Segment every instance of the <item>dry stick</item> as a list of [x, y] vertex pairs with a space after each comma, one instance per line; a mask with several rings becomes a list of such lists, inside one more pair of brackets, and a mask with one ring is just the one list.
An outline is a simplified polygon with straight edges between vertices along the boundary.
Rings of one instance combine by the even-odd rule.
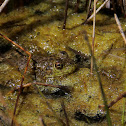
[[1, 36], [12, 43], [12, 44], [16, 46], [22, 50], [30, 56], [31, 56], [31, 54], [23, 48], [13, 41], [7, 37], [0, 33], [0, 37]]
[[[109, 0], [105, 0], [107, 1], [103, 1], [105, 2], [96, 10], [96, 15], [101, 9]], [[86, 23], [94, 17], [94, 14], [93, 14], [83, 23], [81, 24], [85, 24]]]
[[0, 14], [2, 11], [8, 3], [9, 1], [10, 0], [5, 0], [0, 7]]
[[[94, 9], [94, 6], [92, 9], [91, 6], [92, 0], [91, 3], [89, 5], [87, 13], [87, 19], [90, 17]], [[96, 5], [98, 1], [99, 0], [96, 0]]]
[[92, 47], [91, 60], [91, 75], [93, 71], [93, 60], [94, 52], [94, 48], [95, 34], [95, 27], [96, 13], [96, 0], [94, 0], [94, 12], [93, 23], [93, 27], [92, 40]]
[[[12, 111], [11, 111], [7, 109], [7, 104], [6, 104], [4, 99], [0, 91], [0, 103], [2, 103], [4, 107], [5, 107], [7, 112], [8, 112], [8, 116], [11, 117], [12, 117], [13, 114]], [[19, 125], [15, 119], [14, 118], [15, 125], [18, 126], [19, 126]]]
[[[112, 101], [108, 104], [108, 108], [112, 107], [112, 106], [124, 97], [126, 97], [126, 92], [122, 93], [124, 94], [119, 95], [116, 99]], [[106, 106], [102, 105], [99, 105], [99, 108], [104, 108]]]
[[120, 32], [122, 36], [125, 43], [126, 46], [126, 39], [125, 35], [121, 26], [121, 24], [117, 16], [117, 14], [114, 14], [115, 19], [118, 26]]
[[29, 56], [26, 67], [25, 68], [24, 74], [23, 74], [20, 87], [19, 92], [17, 96], [17, 97], [14, 110], [12, 121], [11, 126], [13, 126], [13, 120], [15, 115], [18, 102], [20, 94], [21, 94], [23, 87], [23, 83], [26, 72], [31, 58], [31, 54], [23, 48], [13, 41], [7, 37], [3, 35], [0, 33], [1, 36], [12, 43], [13, 44], [22, 50], [27, 54], [29, 55]]
[[[29, 64], [31, 58], [31, 54], [30, 54], [28, 59], [27, 64], [25, 68], [25, 70], [22, 78], [20, 87], [19, 92], [17, 96], [17, 97], [14, 110], [13, 117], [14, 118], [16, 112], [17, 104], [18, 106], [19, 97], [22, 91], [23, 87], [22, 87], [25, 75]], [[12, 121], [11, 126], [13, 126], [13, 118]]]
[[[28, 83], [24, 85], [22, 85], [22, 88], [25, 88], [30, 86], [34, 84], [36, 85], [40, 85], [45, 86], [57, 88], [64, 90], [67, 92], [71, 92], [69, 91], [72, 90], [70, 87], [66, 86], [56, 85], [48, 84], [37, 82], [33, 83]], [[15, 91], [20, 89], [20, 87], [17, 87], [15, 88], [11, 91], [8, 93], [13, 93]]]
[[119, 96], [108, 105], [108, 108], [112, 107], [112, 106], [124, 97], [126, 97], [126, 92], [125, 92]]
[[66, 21], [67, 17], [68, 6], [69, 0], [66, 0], [65, 11], [64, 21], [63, 25], [63, 29], [65, 29], [66, 25]]
[[87, 19], [88, 19], [91, 13], [90, 12], [92, 0], [89, 0], [89, 3], [87, 11]]

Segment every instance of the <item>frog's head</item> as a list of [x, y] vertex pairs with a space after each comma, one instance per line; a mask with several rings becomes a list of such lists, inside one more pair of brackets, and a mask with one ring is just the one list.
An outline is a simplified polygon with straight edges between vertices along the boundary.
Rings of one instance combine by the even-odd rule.
[[[58, 85], [62, 78], [65, 77], [71, 74], [80, 68], [80, 64], [81, 65], [85, 63], [83, 60], [85, 60], [88, 65], [88, 59], [84, 59], [86, 58], [81, 56], [79, 58], [79, 55], [75, 54], [75, 57], [71, 59], [68, 55], [67, 52], [63, 51], [61, 51], [56, 55], [58, 56], [53, 56], [51, 55], [50, 57], [50, 55], [46, 57], [35, 57], [36, 59], [36, 80], [40, 82], [43, 82], [48, 84], [52, 84], [54, 85], [58, 83]], [[39, 87], [40, 90], [46, 92], [55, 92], [57, 89], [51, 87], [45, 88], [41, 86], [42, 87]]]
[[67, 53], [66, 51], [61, 51], [57, 54], [57, 58], [56, 56], [53, 62], [52, 70], [52, 74], [50, 75], [46, 75], [46, 77], [50, 77], [48, 76], [53, 77], [61, 77], [66, 76], [72, 73], [76, 70], [77, 66], [75, 62], [73, 61], [75, 60], [70, 59], [70, 58]]
[[39, 56], [35, 57], [36, 63], [36, 77], [37, 81], [47, 80], [47, 78], [49, 78], [53, 79], [59, 77], [57, 78], [61, 77], [60, 78], [71, 74], [77, 70], [79, 69], [77, 68], [83, 67], [90, 68], [90, 56], [86, 56], [86, 55], [76, 51], [72, 49], [72, 51], [73, 51], [75, 55], [74, 58], [71, 59], [68, 55], [66, 51], [61, 51], [56, 55], [49, 55], [45, 57]]
[[61, 77], [66, 76], [72, 73], [76, 70], [77, 66], [75, 62], [73, 61], [75, 60], [70, 59], [67, 53], [68, 52], [62, 51], [61, 51], [56, 55], [58, 56], [51, 55], [50, 57], [50, 55], [46, 57], [36, 57], [34, 58], [36, 62], [36, 77], [37, 81], [42, 81], [43, 79], [52, 78]]

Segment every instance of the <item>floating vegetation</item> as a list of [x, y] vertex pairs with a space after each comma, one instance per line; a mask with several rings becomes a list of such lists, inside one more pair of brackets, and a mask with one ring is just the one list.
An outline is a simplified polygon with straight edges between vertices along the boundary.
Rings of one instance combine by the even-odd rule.
[[0, 7], [0, 37], [0, 104], [0, 125], [20, 125], [24, 126], [29, 125], [40, 125], [55, 126], [64, 125], [69, 126], [80, 125], [78, 126], [89, 125], [97, 126], [106, 125], [118, 125], [125, 124], [125, 101], [121, 100], [126, 95], [125, 88], [125, 75], [126, 71], [125, 66], [125, 46], [126, 42], [125, 37], [125, 30], [126, 30], [124, 17], [126, 8], [125, 3], [120, 0], [114, 2], [111, 0], [87, 1], [89, 0], [45, 0], [19, 1], [19, 3], [14, 0], [11, 1], [5, 0]]

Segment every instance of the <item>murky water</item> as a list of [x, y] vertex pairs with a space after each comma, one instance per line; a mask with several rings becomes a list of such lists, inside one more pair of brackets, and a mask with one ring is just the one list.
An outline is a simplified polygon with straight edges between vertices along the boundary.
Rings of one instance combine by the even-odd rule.
[[[55, 56], [61, 51], [65, 51], [68, 55], [71, 60], [68, 60], [69, 68], [65, 68], [68, 69], [73, 68], [73, 65], [77, 67], [76, 62], [78, 60], [82, 61], [83, 55], [90, 56], [89, 48], [85, 39], [84, 40], [85, 32], [86, 31], [89, 38], [89, 42], [92, 43], [92, 21], [85, 25], [79, 25], [84, 21], [86, 17], [86, 13], [83, 12], [78, 14], [73, 13], [73, 9], [69, 7], [67, 21], [66, 30], [62, 30], [64, 9], [65, 5], [62, 1], [51, 1], [47, 0], [37, 5], [34, 5], [16, 10], [8, 14], [1, 14], [0, 19], [0, 32], [10, 38], [28, 51], [34, 56], [38, 55], [42, 57]], [[51, 78], [45, 79], [37, 79], [43, 82], [52, 84], [65, 86], [69, 86], [71, 90], [70, 92], [63, 91], [53, 87], [54, 92], [48, 93], [49, 88], [42, 86], [42, 90], [46, 90], [45, 91], [44, 97], [39, 94], [38, 91], [34, 85], [24, 89], [19, 101], [16, 116], [16, 123], [24, 126], [33, 125], [40, 125], [42, 118], [46, 125], [57, 126], [61, 125], [66, 124], [66, 117], [64, 113], [66, 110], [68, 121], [71, 126], [75, 125], [80, 126], [87, 125], [91, 125], [87, 123], [89, 123], [93, 126], [97, 125], [102, 126], [100, 125], [106, 126], [108, 122], [104, 118], [104, 111], [98, 108], [98, 105], [104, 104], [103, 103], [101, 92], [99, 86], [99, 85], [95, 70], [92, 76], [90, 74], [90, 68], [86, 67], [78, 67], [68, 74], [64, 76], [57, 76], [53, 82]], [[113, 17], [101, 14], [96, 15], [96, 26], [95, 53], [96, 61], [98, 66], [104, 89], [108, 102], [114, 99], [121, 93], [125, 91], [125, 54], [124, 43], [117, 26]], [[15, 103], [18, 92], [16, 91], [11, 94], [7, 93], [12, 90], [16, 87], [20, 85], [23, 72], [24, 68], [20, 70], [18, 66], [16, 68], [13, 62], [18, 62], [14, 55], [17, 53], [21, 56], [25, 56], [25, 61], [23, 64], [27, 63], [28, 56], [18, 48], [12, 45], [4, 39], [1, 38], [0, 47], [1, 56], [0, 59], [0, 90], [4, 98], [1, 102], [1, 107], [6, 106], [7, 112], [13, 113]], [[123, 108], [124, 100], [121, 100], [110, 109], [110, 113], [113, 125], [121, 125], [121, 121]], [[32, 67], [29, 67], [25, 79], [24, 84], [31, 83], [35, 81], [34, 75], [30, 69]], [[123, 30], [125, 31], [125, 20], [121, 18]], [[80, 52], [76, 54], [68, 49], [68, 47]], [[12, 50], [16, 50], [16, 53], [13, 55], [8, 55]], [[58, 67], [61, 68], [63, 64], [58, 62]], [[10, 119], [11, 117], [11, 113], [6, 116]], [[33, 67], [32, 60], [29, 65]], [[6, 115], [2, 114], [3, 118]], [[45, 69], [49, 71], [48, 67]], [[20, 59], [18, 61], [20, 64]], [[3, 106], [3, 101], [5, 103]], [[3, 109], [0, 110], [3, 112]]]

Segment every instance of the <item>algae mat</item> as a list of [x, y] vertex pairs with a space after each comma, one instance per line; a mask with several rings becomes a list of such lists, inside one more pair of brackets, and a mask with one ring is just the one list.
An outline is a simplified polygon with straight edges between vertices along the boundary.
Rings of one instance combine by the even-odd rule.
[[[24, 7], [13, 11], [7, 14], [1, 14], [0, 19], [0, 32], [10, 38], [31, 53], [32, 55], [37, 54], [44, 56], [51, 55], [57, 55], [59, 51], [63, 51], [68, 53], [69, 57], [74, 60], [75, 56], [75, 53], [66, 48], [69, 47], [82, 54], [82, 55], [90, 56], [89, 49], [87, 43], [84, 38], [86, 32], [89, 39], [90, 45], [92, 41], [92, 21], [85, 25], [79, 25], [84, 21], [86, 17], [86, 13], [84, 12], [75, 15], [73, 8], [69, 8], [67, 21], [66, 30], [62, 30], [64, 10], [66, 4], [62, 1], [50, 1], [48, 0], [35, 5], [33, 4], [28, 7]], [[73, 126], [75, 125], [80, 126], [93, 125], [91, 126], [100, 125], [106, 126], [107, 122], [105, 116], [105, 112], [101, 109], [98, 108], [98, 105], [102, 105], [103, 101], [97, 77], [96, 72], [90, 77], [90, 68], [84, 67], [78, 67], [78, 69], [66, 76], [59, 77], [55, 80], [55, 84], [66, 86], [69, 86], [73, 89], [69, 92], [64, 92], [57, 95], [56, 96], [57, 90], [50, 95], [48, 94], [40, 94], [38, 90], [33, 86], [24, 89], [20, 97], [17, 110], [16, 115], [15, 121], [16, 125], [29, 126], [40, 126], [43, 120], [46, 125], [50, 126], [69, 125]], [[96, 29], [95, 52], [94, 52], [102, 81], [104, 89], [107, 98], [108, 104], [119, 95], [125, 91], [125, 52], [124, 43], [116, 24], [114, 18], [103, 14], [98, 14], [96, 17]], [[8, 94], [8, 92], [19, 86], [23, 72], [17, 69], [13, 64], [7, 61], [11, 58], [13, 62], [17, 62], [15, 56], [9, 54], [13, 50], [21, 51], [18, 48], [12, 45], [8, 42], [5, 39], [1, 38], [0, 47], [0, 90], [2, 95], [1, 98], [1, 106], [0, 121], [2, 125], [9, 125], [12, 115], [15, 104], [16, 98], [18, 93], [16, 90], [13, 94]], [[113, 125], [121, 125], [122, 114], [125, 101], [121, 100], [113, 106], [110, 110], [110, 114]], [[29, 69], [25, 78], [24, 84], [33, 82], [34, 80]], [[126, 28], [124, 19], [121, 20], [122, 25], [124, 32]], [[48, 90], [45, 86], [42, 90]], [[51, 79], [47, 82], [53, 83]], [[74, 7], [74, 2], [70, 4]]]

